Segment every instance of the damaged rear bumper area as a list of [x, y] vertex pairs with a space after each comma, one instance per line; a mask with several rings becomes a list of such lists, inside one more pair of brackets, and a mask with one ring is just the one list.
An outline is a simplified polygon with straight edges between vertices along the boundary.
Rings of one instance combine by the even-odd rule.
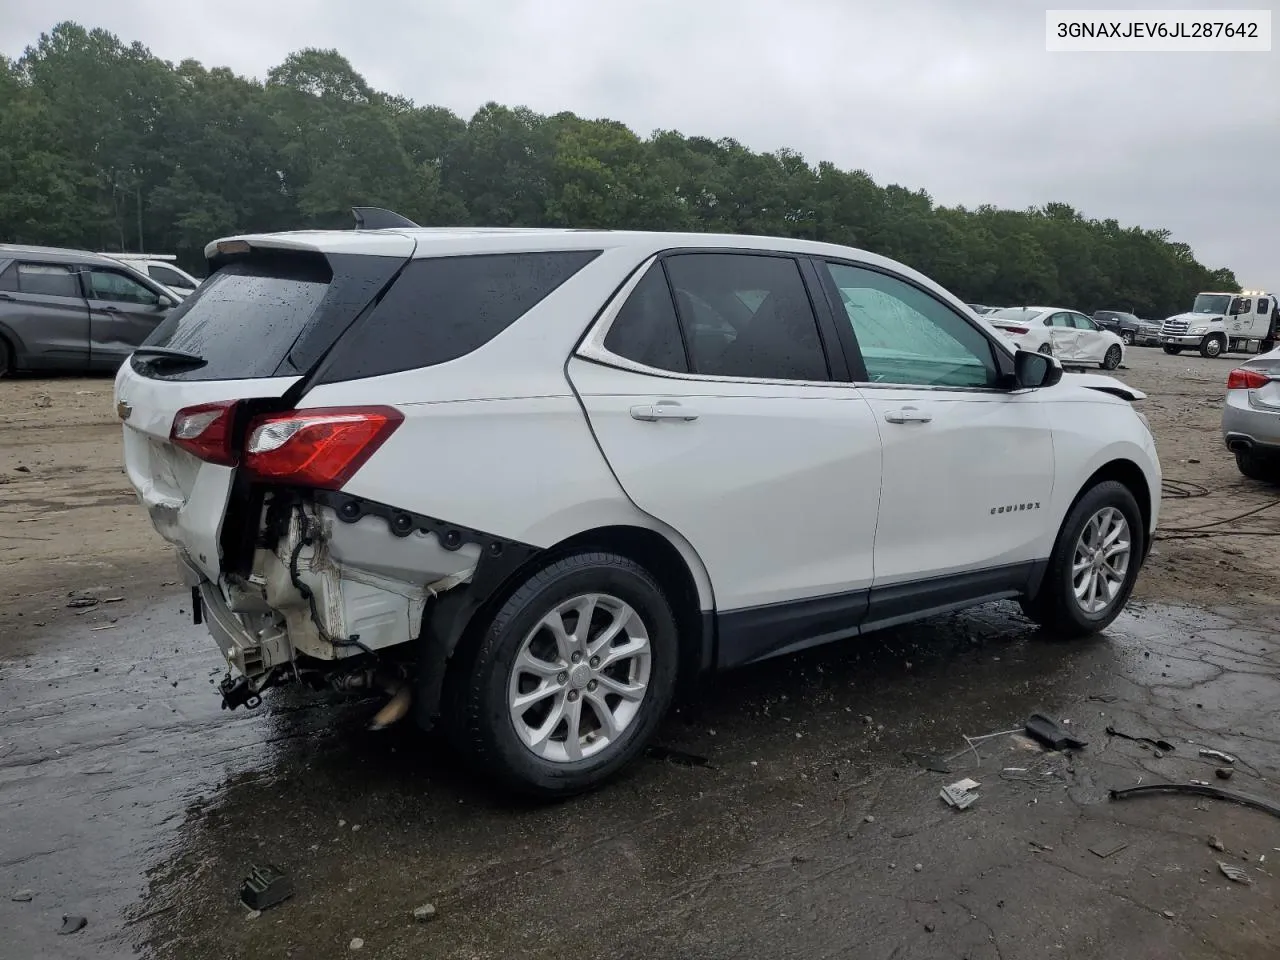
[[[260, 693], [268, 687], [293, 682], [343, 691], [383, 691], [392, 697], [373, 725], [384, 726], [407, 714], [423, 661], [440, 673], [469, 616], [512, 568], [537, 552], [530, 547], [344, 494], [315, 493], [309, 496], [273, 494], [262, 509], [250, 559], [213, 581], [179, 548], [180, 571], [192, 592], [196, 621], [204, 622], [229, 666], [221, 687], [224, 709], [258, 706]], [[435, 601], [451, 591], [466, 598], [447, 605], [448, 616], [433, 616]]]

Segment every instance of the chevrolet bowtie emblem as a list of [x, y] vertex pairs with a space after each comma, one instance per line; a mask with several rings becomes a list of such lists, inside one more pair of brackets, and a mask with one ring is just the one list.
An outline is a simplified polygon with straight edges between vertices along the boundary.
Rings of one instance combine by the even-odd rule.
[[130, 416], [132, 412], [132, 406], [128, 403], [122, 400], [116, 403], [116, 411], [119, 418], [123, 421], [127, 420]]

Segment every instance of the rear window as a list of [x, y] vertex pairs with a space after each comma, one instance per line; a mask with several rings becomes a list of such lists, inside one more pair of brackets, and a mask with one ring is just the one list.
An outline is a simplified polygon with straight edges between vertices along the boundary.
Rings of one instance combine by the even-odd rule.
[[37, 295], [81, 298], [81, 293], [77, 277], [67, 266], [50, 264], [14, 263], [0, 275], [0, 290], [14, 291]]
[[320, 259], [284, 257], [234, 262], [219, 269], [191, 296], [174, 309], [144, 343], [197, 355], [207, 362], [196, 370], [183, 368], [156, 374], [167, 379], [218, 380], [272, 377], [310, 320], [326, 294], [333, 275]]
[[383, 375], [440, 364], [467, 355], [497, 336], [600, 254], [601, 250], [575, 250], [420, 259], [410, 262], [375, 309], [340, 342], [321, 378], [325, 383]]

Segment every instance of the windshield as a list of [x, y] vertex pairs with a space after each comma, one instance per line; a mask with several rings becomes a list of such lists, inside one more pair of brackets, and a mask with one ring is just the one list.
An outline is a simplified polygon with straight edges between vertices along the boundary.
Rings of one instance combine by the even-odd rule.
[[1003, 320], [1030, 323], [1045, 312], [1044, 311], [1026, 308], [1005, 308], [986, 314], [987, 320]]
[[1231, 299], [1229, 294], [1202, 294], [1196, 296], [1192, 312], [1199, 314], [1215, 314], [1226, 315]]

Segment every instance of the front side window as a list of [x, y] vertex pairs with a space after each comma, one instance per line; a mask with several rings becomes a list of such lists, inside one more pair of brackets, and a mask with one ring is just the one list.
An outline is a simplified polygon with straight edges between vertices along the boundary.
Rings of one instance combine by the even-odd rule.
[[611, 325], [603, 343], [604, 348], [615, 355], [650, 367], [677, 372], [689, 372], [678, 319], [662, 265], [656, 262], [647, 272], [630, 294]]
[[91, 297], [98, 300], [143, 305], [156, 305], [159, 301], [159, 294], [130, 277], [112, 270], [94, 268], [89, 275]]
[[1078, 329], [1090, 331], [1097, 329], [1091, 320], [1083, 315], [1076, 314], [1071, 316], [1074, 322], [1074, 326]]
[[900, 279], [868, 269], [833, 263], [827, 265], [855, 334], [871, 382], [951, 387], [993, 387], [997, 376], [991, 345], [985, 336], [954, 311], [924, 291]]
[[747, 254], [698, 253], [673, 255], [664, 261], [688, 348], [692, 372], [709, 376], [779, 380], [826, 381], [831, 378], [816, 319], [797, 263], [791, 257]]
[[152, 279], [169, 286], [185, 287], [189, 285], [189, 281], [172, 269], [163, 266], [155, 265], [148, 266], [148, 274]]
[[1252, 309], [1252, 298], [1241, 298], [1235, 302], [1232, 313], [1237, 315], [1248, 314]]

